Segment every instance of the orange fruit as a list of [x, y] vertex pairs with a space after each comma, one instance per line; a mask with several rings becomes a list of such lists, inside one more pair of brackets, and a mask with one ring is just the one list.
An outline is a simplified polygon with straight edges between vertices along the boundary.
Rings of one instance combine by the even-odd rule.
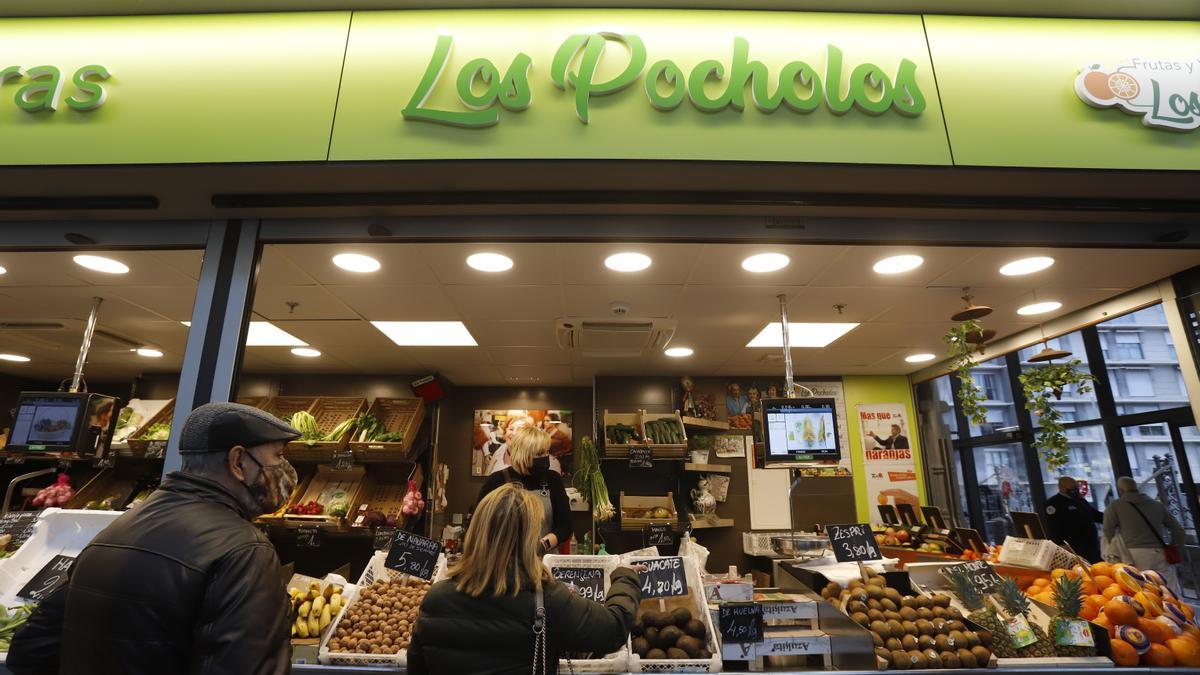
[[1052, 606], [1055, 604], [1055, 599], [1053, 593], [1049, 591], [1044, 591], [1033, 596], [1035, 600], [1044, 604]]
[[1121, 667], [1132, 667], [1138, 665], [1139, 661], [1139, 655], [1133, 646], [1128, 643], [1118, 639], [1111, 640], [1112, 655], [1112, 659], [1116, 666]]
[[1163, 612], [1163, 608], [1161, 603], [1155, 595], [1142, 591], [1133, 596], [1142, 606], [1145, 611], [1145, 615], [1151, 617], [1157, 616]]
[[1200, 629], [1193, 625], [1184, 625], [1184, 636], [1191, 639], [1200, 645]]
[[1112, 565], [1106, 562], [1099, 562], [1092, 565], [1090, 569], [1093, 576], [1102, 576], [1111, 577], [1112, 573]]
[[1081, 593], [1086, 596], [1095, 594], [1099, 592], [1097, 585], [1091, 582], [1084, 580], [1081, 585]]
[[1072, 574], [1069, 570], [1063, 569], [1056, 569], [1051, 572], [1051, 579], [1056, 580], [1063, 576], [1072, 576]]
[[1110, 639], [1116, 638], [1115, 628], [1106, 616], [1101, 612], [1096, 618], [1091, 620], [1091, 622], [1105, 629], [1109, 634]]
[[1115, 583], [1114, 579], [1108, 575], [1097, 575], [1094, 577], [1096, 586], [1098, 586], [1101, 590]]
[[1098, 616], [1100, 608], [1098, 605], [1089, 598], [1085, 598], [1081, 604], [1080, 617], [1090, 621], [1094, 619]]
[[1118, 600], [1109, 600], [1104, 607], [1104, 613], [1114, 626], [1129, 625], [1137, 625], [1139, 617], [1138, 613], [1133, 606], [1125, 602]]
[[1173, 667], [1176, 662], [1176, 658], [1173, 652], [1167, 646], [1160, 644], [1152, 644], [1148, 652], [1141, 657], [1141, 662], [1145, 665], [1153, 667]]
[[1087, 599], [1091, 600], [1094, 603], [1099, 607], [1103, 607], [1103, 605], [1110, 599], [1098, 593], [1090, 595]]
[[1180, 638], [1174, 638], [1167, 641], [1166, 646], [1172, 653], [1175, 659], [1176, 664], [1180, 666], [1193, 668], [1200, 667], [1200, 645], [1191, 640]]
[[1145, 633], [1152, 643], [1164, 644], [1168, 640], [1177, 637], [1173, 630], [1151, 618], [1144, 617], [1138, 620], [1137, 626]]
[[1110, 600], [1115, 597], [1123, 594], [1124, 592], [1121, 587], [1115, 584], [1110, 584], [1102, 590], [1102, 594], [1105, 598]]

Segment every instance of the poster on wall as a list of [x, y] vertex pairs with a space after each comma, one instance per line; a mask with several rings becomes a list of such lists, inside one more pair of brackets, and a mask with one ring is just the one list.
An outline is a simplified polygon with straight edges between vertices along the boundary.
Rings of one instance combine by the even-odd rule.
[[569, 410], [476, 410], [473, 417], [474, 431], [472, 446], [472, 476], [489, 475], [510, 465], [507, 449], [508, 440], [521, 429], [530, 426], [542, 429], [551, 435], [550, 456], [551, 469], [564, 474], [569, 468], [569, 459], [573, 446], [573, 412]]
[[885, 403], [881, 404], [861, 404], [856, 406], [861, 432], [863, 459], [868, 499], [871, 506], [873, 522], [883, 522], [874, 508], [874, 504], [911, 504], [914, 508], [919, 506], [919, 494], [916, 477], [915, 461], [910, 440], [911, 429], [904, 405], [900, 403]]
[[746, 453], [746, 446], [750, 437], [743, 435], [717, 435], [714, 440], [714, 447], [715, 453], [718, 458], [725, 458], [744, 457]]

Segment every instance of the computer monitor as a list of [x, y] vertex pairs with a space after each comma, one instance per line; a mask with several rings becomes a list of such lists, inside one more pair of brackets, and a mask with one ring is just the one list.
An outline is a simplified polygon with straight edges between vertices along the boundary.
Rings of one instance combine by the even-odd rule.
[[791, 466], [841, 460], [841, 451], [838, 434], [836, 403], [833, 398], [799, 398], [795, 399], [768, 399], [761, 401], [765, 433], [765, 463], [767, 467]]
[[96, 455], [106, 444], [116, 420], [116, 399], [109, 396], [87, 393], [45, 392], [22, 392], [18, 398], [14, 422], [5, 447], [5, 451], [16, 452], [56, 454]]

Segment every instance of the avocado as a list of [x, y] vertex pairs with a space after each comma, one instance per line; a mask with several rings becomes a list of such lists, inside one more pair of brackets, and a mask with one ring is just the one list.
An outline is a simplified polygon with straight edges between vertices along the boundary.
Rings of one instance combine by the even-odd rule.
[[633, 651], [639, 655], [644, 657], [651, 647], [648, 641], [643, 637], [635, 637], [632, 642]]
[[702, 622], [696, 619], [691, 619], [683, 628], [684, 632], [688, 635], [699, 639], [703, 642], [706, 638], [706, 628]]
[[635, 636], [635, 637], [643, 635], [645, 628], [645, 624], [642, 618], [636, 619], [631, 628], [631, 635]]
[[643, 636], [651, 647], [654, 647], [657, 643], [659, 629], [655, 627], [647, 627], [644, 632]]
[[[681, 628], [685, 627], [693, 618], [692, 614], [687, 608], [677, 608], [672, 613], [672, 620], [675, 625]], [[866, 612], [866, 608], [864, 604], [860, 611]]]
[[684, 650], [673, 647], [666, 651], [666, 658], [673, 660], [681, 660], [690, 658], [688, 654]]
[[644, 658], [649, 659], [661, 660], [666, 658], [666, 653], [662, 649], [654, 648], [649, 650], [646, 654]]
[[675, 646], [687, 653], [688, 658], [696, 658], [699, 651], [705, 647], [702, 642], [696, 638], [685, 635], [680, 638]]
[[682, 631], [676, 626], [670, 625], [660, 629], [655, 645], [665, 650], [675, 646], [680, 637], [684, 635]]

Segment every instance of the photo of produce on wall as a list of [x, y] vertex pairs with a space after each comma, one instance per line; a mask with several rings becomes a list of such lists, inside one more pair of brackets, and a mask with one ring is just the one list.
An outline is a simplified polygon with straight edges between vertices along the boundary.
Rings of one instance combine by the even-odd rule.
[[573, 445], [573, 412], [569, 410], [475, 410], [474, 415], [474, 436], [472, 446], [472, 476], [488, 475], [511, 465], [507, 453], [507, 439], [518, 430], [527, 426], [536, 426], [551, 435], [550, 458], [551, 469], [565, 474], [569, 467], [569, 458]]

